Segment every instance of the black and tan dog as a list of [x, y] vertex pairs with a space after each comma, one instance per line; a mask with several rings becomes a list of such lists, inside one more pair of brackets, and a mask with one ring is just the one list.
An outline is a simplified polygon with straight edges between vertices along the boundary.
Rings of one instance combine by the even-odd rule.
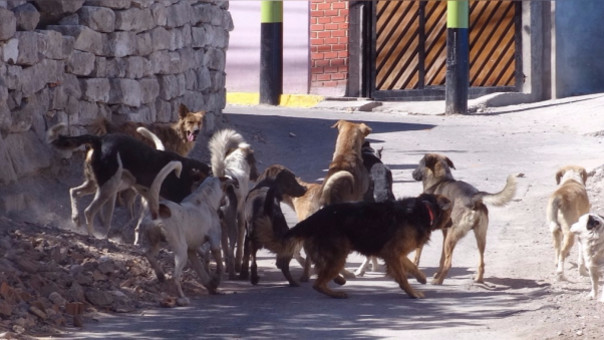
[[[60, 134], [67, 128], [63, 123], [50, 128], [47, 134], [47, 142], [57, 148], [62, 149], [74, 149], [82, 145], [90, 146], [90, 150], [87, 154], [92, 176], [97, 185], [95, 198], [85, 210], [86, 225], [90, 236], [93, 236], [93, 221], [95, 216], [104, 204], [114, 199], [118, 191], [132, 185], [144, 196], [158, 173], [168, 162], [176, 160], [182, 162], [182, 171], [180, 177], [170, 173], [161, 188], [160, 195], [164, 198], [175, 202], [179, 202], [192, 192], [195, 185], [201, 183], [210, 173], [210, 167], [206, 164], [196, 160], [183, 157], [175, 153], [157, 150], [127, 135], [121, 134], [109, 134], [102, 136], [91, 135], [67, 136]], [[122, 178], [116, 178], [116, 172], [123, 172]], [[120, 163], [123, 163], [123, 171], [120, 170]]]
[[[479, 263], [476, 275], [474, 279], [477, 282], [483, 282], [484, 274], [484, 255], [488, 225], [488, 210], [486, 204], [497, 206], [503, 206], [513, 199], [516, 191], [516, 184], [514, 175], [508, 176], [505, 187], [498, 193], [488, 193], [477, 189], [473, 186], [465, 182], [456, 180], [452, 177], [451, 169], [455, 169], [453, 162], [447, 157], [441, 154], [427, 153], [422, 159], [412, 175], [416, 181], [422, 181], [423, 187], [425, 193], [442, 195], [450, 199], [453, 205], [451, 216], [452, 222], [451, 228], [442, 231], [444, 238], [439, 269], [433, 279], [432, 284], [442, 284], [451, 267], [453, 250], [459, 240], [467, 234], [470, 230], [474, 230], [479, 252]], [[421, 253], [421, 247], [417, 250], [414, 263], [418, 266]]]
[[348, 254], [354, 250], [366, 256], [374, 256], [384, 259], [388, 272], [411, 298], [423, 298], [423, 293], [414, 290], [407, 280], [407, 274], [413, 274], [421, 284], [426, 282], [425, 276], [407, 257], [408, 253], [423, 245], [428, 241], [433, 230], [449, 227], [451, 202], [442, 196], [427, 194], [423, 194], [415, 198], [407, 198], [395, 201], [343, 203], [326, 206], [295, 226], [286, 233], [284, 241], [287, 250], [294, 251], [296, 244], [302, 240], [305, 252], [311, 257], [318, 275], [313, 288], [322, 293], [335, 298], [347, 298], [347, 293], [331, 290], [327, 284], [333, 279], [339, 284], [344, 284], [345, 280], [339, 276], [340, 271], [344, 268]]
[[259, 178], [256, 186], [250, 190], [245, 201], [246, 231], [245, 245], [240, 278], [244, 279], [248, 277], [249, 258], [251, 254], [251, 284], [257, 284], [259, 280], [256, 261], [256, 254], [259, 249], [265, 248], [277, 254], [277, 266], [282, 272], [288, 281], [290, 286], [297, 286], [298, 284], [292, 277], [289, 270], [289, 262], [294, 254], [281, 255], [284, 253], [282, 240], [284, 235], [289, 229], [287, 223], [280, 207], [280, 203], [285, 195], [289, 197], [299, 197], [305, 194], [306, 188], [299, 184], [294, 174], [288, 169], [280, 165], [270, 165]]

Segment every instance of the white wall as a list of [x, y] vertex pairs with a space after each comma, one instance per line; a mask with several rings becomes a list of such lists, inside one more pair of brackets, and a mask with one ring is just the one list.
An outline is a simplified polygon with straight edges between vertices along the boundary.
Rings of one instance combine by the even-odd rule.
[[[250, 92], [255, 93], [259, 92], [260, 46], [260, 1], [252, 0], [230, 0], [229, 8], [234, 24], [234, 30], [230, 32], [230, 39], [226, 57], [226, 86], [227, 92]], [[309, 1], [284, 0], [283, 31], [283, 94], [308, 94], [309, 80]]]

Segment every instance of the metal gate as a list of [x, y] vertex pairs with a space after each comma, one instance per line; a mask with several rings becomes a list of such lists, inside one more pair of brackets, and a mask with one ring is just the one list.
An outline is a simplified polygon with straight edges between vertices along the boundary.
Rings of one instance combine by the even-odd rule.
[[[385, 0], [376, 2], [373, 8], [373, 44], [372, 97], [379, 99], [391, 99], [415, 97], [426, 99], [434, 99], [443, 97], [446, 71], [446, 23], [447, 1], [392, 1]], [[470, 0], [469, 38], [470, 46], [470, 93], [485, 93], [497, 91], [516, 91], [520, 84], [520, 42], [519, 37], [521, 6], [521, 1], [490, 1]]]

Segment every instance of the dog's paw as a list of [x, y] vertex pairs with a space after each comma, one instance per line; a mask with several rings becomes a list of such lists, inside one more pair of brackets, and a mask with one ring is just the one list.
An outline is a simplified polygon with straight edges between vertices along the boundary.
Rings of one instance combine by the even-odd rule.
[[298, 282], [294, 281], [290, 281], [289, 284], [290, 287], [298, 287], [300, 286]]
[[345, 285], [347, 281], [346, 280], [343, 276], [339, 275], [333, 279], [334, 283], [335, 283], [339, 285]]
[[556, 274], [556, 280], [560, 282], [564, 282], [569, 280], [565, 277], [564, 273], [559, 272], [557, 273]]
[[417, 276], [416, 279], [419, 283], [424, 284], [428, 283], [427, 282], [427, 280], [425, 276]]
[[353, 278], [352, 279], [356, 278], [356, 275], [353, 273], [345, 269], [343, 269], [341, 273], [344, 277], [349, 279]]
[[587, 297], [589, 300], [593, 300], [596, 299], [596, 294], [593, 290], [591, 291], [590, 292]]
[[423, 293], [418, 291], [413, 291], [407, 294], [412, 298], [415, 298], [420, 299], [418, 298], [423, 298], [425, 297]]
[[304, 275], [304, 274], [300, 277], [299, 281], [302, 282], [307, 282], [309, 281], [309, 277], [308, 275]]
[[440, 277], [437, 277], [435, 278], [431, 281], [432, 286], [433, 285], [442, 285], [444, 280], [444, 279]]
[[257, 285], [259, 281], [259, 276], [254, 276], [254, 275], [250, 278], [250, 282], [254, 285]]
[[186, 297], [181, 297], [176, 300], [176, 304], [179, 306], [188, 306], [190, 304], [190, 300]]
[[354, 272], [354, 275], [357, 277], [363, 277], [365, 273], [365, 271], [360, 269], [358, 269], [358, 270]]
[[164, 308], [173, 308], [176, 306], [177, 302], [174, 298], [170, 297], [166, 297], [160, 301], [160, 306]]

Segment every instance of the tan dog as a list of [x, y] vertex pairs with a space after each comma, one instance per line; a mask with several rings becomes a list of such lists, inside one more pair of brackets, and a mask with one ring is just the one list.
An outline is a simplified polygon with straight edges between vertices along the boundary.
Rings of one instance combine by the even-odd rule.
[[[453, 224], [451, 228], [443, 231], [444, 239], [439, 268], [433, 279], [432, 284], [442, 284], [452, 265], [452, 254], [456, 243], [472, 229], [476, 237], [479, 253], [479, 264], [475, 278], [475, 282], [483, 282], [484, 274], [484, 255], [488, 225], [488, 210], [486, 204], [491, 204], [495, 206], [502, 206], [512, 200], [516, 190], [516, 183], [513, 175], [508, 176], [506, 184], [502, 191], [494, 194], [480, 191], [466, 182], [455, 180], [450, 171], [455, 168], [451, 160], [444, 155], [428, 153], [421, 160], [418, 166], [413, 173], [413, 178], [417, 181], [422, 181], [424, 193], [443, 195], [452, 201], [453, 205], [451, 216]], [[416, 251], [415, 264], [418, 265], [421, 252], [421, 247]]]
[[[574, 243], [574, 235], [570, 230], [571, 226], [579, 220], [579, 217], [589, 212], [590, 205], [585, 185], [587, 178], [587, 172], [583, 167], [577, 166], [565, 166], [556, 173], [556, 183], [559, 185], [557, 190], [550, 196], [547, 207], [546, 219], [551, 231], [555, 250], [555, 264], [557, 268], [556, 272], [558, 280], [565, 280], [564, 271], [564, 263]], [[581, 275], [587, 275], [587, 271], [583, 260], [583, 256], [579, 254], [578, 262]]]
[[366, 136], [373, 130], [364, 123], [354, 123], [341, 120], [332, 126], [332, 128], [338, 128], [338, 135], [332, 161], [329, 166], [329, 170], [322, 184], [319, 204], [323, 206], [335, 203], [362, 201], [364, 195], [368, 190], [370, 181], [369, 174], [363, 163], [362, 152], [362, 146]]

